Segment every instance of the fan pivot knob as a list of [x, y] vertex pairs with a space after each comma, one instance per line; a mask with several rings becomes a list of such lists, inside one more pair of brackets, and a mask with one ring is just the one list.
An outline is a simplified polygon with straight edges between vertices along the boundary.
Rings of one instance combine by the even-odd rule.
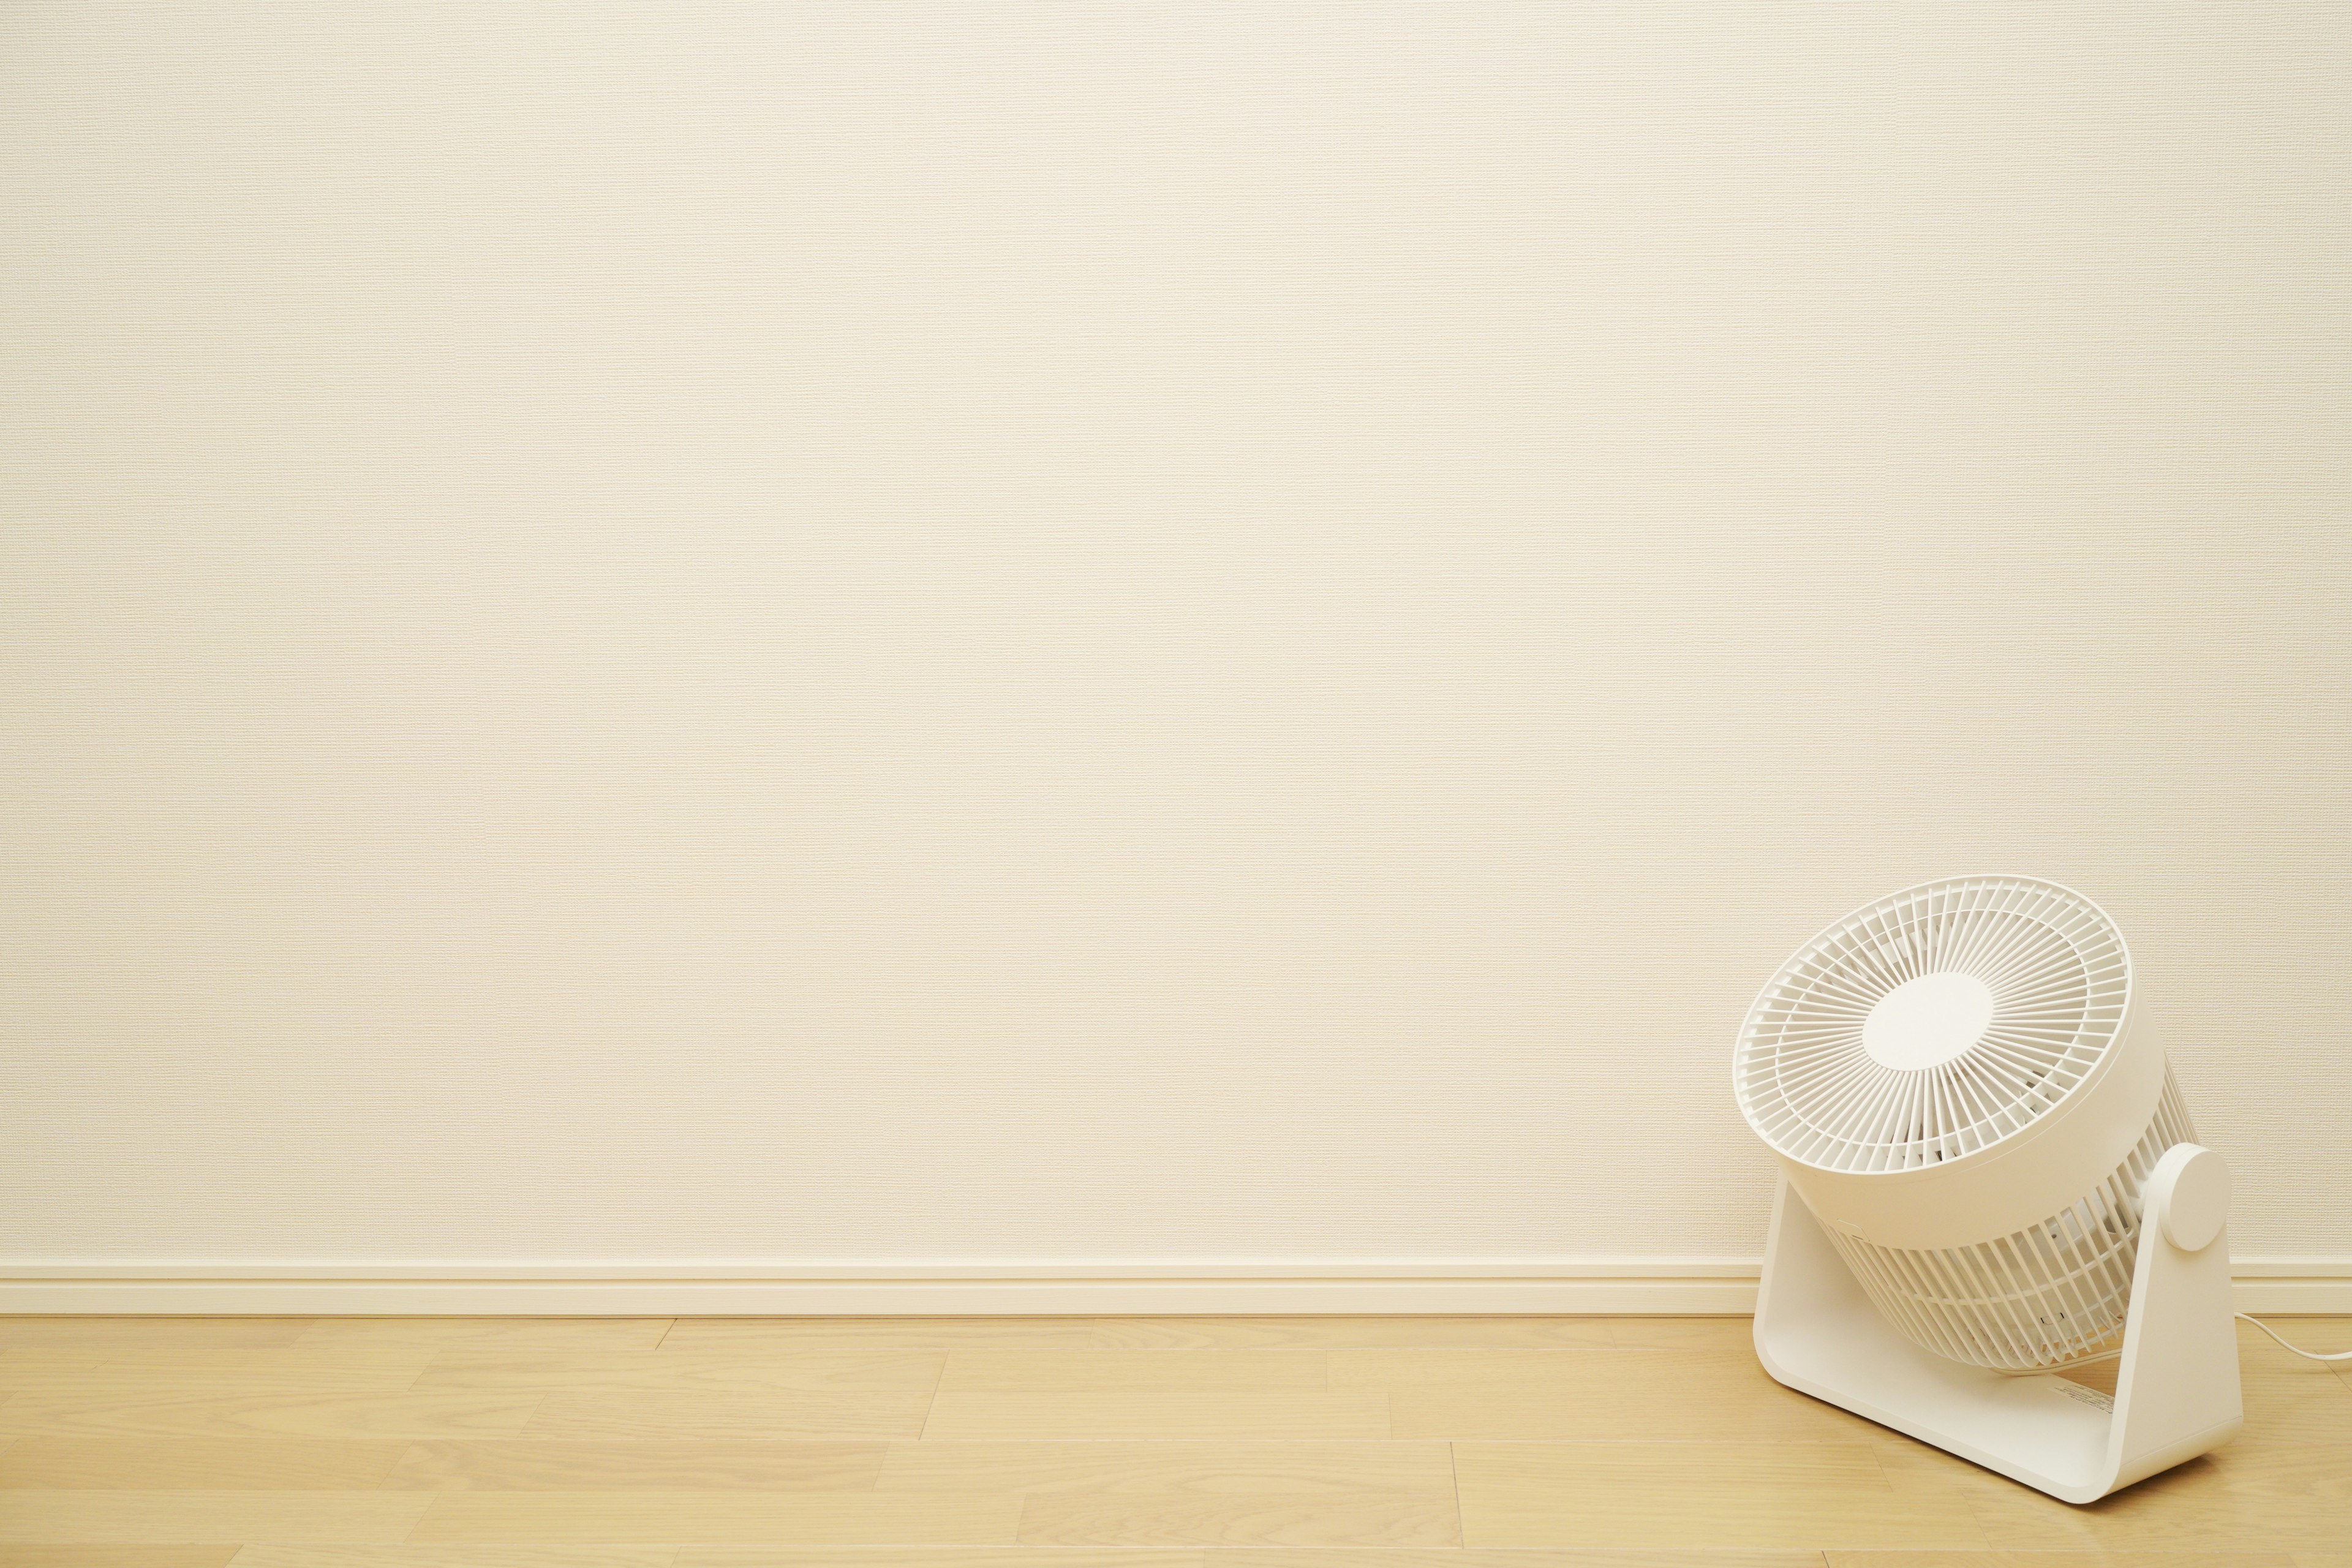
[[2231, 1179], [2225, 1161], [2211, 1150], [2190, 1142], [2173, 1145], [2158, 1161], [2145, 1187], [2147, 1212], [2155, 1217], [2163, 1235], [2174, 1246], [2190, 1253], [2201, 1250], [2213, 1240], [2226, 1222], [2231, 1195]]

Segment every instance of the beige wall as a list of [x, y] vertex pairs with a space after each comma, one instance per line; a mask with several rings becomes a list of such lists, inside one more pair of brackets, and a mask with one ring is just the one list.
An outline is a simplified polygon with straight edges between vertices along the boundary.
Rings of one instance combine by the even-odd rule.
[[2352, 33], [2341, 6], [1066, 6], [86, 7], [46, 0], [0, 11], [0, 416], [6, 420], [0, 1261], [1381, 1259], [1753, 1257], [1769, 1173], [1729, 1102], [1728, 1041], [1755, 985], [1823, 920], [1913, 879], [1986, 868], [2069, 880], [2122, 919], [2203, 1131], [2238, 1167], [2241, 1255], [2350, 1258], [2352, 762]]

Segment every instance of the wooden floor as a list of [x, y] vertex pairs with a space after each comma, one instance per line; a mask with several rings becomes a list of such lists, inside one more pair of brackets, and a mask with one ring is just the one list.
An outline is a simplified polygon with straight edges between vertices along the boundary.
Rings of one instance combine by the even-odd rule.
[[[1714, 1319], [478, 1320], [0, 1319], [0, 1564], [129, 1568], [780, 1568], [817, 1563], [905, 1568], [2045, 1568], [2110, 1563], [2352, 1568], [2352, 1373], [2291, 1358], [2241, 1325], [2249, 1426], [2237, 1444], [2088, 1509], [2071, 1509], [1770, 1384], [1748, 1351], [1745, 1321]], [[2352, 1320], [2294, 1319], [2291, 1333], [2319, 1349], [2352, 1348]]]

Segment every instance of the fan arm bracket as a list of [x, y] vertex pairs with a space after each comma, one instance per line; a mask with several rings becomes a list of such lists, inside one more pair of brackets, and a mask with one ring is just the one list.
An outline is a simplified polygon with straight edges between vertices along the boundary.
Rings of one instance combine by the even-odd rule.
[[2115, 1399], [2053, 1375], [2001, 1373], [1941, 1357], [1914, 1343], [1884, 1318], [1853, 1278], [1814, 1216], [1784, 1177], [1779, 1184], [1754, 1327], [1755, 1346], [1767, 1373], [1787, 1385], [2072, 1503], [2084, 1504], [2227, 1442], [2243, 1424], [2225, 1228], [2228, 1175], [2217, 1154], [2187, 1142], [2168, 1150], [2148, 1179], [2147, 1218], [2138, 1247]]

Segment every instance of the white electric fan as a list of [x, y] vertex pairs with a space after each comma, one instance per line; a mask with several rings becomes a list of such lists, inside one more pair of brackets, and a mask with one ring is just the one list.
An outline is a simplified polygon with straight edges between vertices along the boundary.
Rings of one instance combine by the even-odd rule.
[[[2226, 1230], [2231, 1181], [2221, 1158], [2200, 1146], [2139, 1001], [2128, 947], [2110, 917], [2076, 891], [2035, 879], [1979, 876], [1926, 883], [1857, 909], [1808, 942], [1761, 990], [1737, 1040], [1734, 1074], [1740, 1110], [1782, 1166], [1754, 1330], [1758, 1355], [1774, 1379], [2074, 1503], [2085, 1503], [2227, 1442], [2242, 1424]], [[2053, 1371], [2118, 1353], [2121, 1361], [2113, 1401]]]

